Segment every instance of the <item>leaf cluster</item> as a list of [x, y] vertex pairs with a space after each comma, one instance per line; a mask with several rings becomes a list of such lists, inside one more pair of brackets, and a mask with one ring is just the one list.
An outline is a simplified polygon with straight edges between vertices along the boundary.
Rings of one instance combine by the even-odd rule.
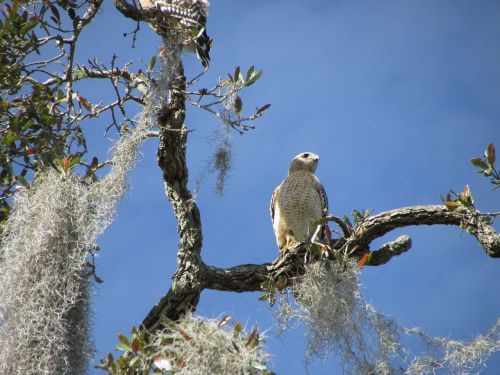
[[[0, 225], [9, 217], [11, 198], [17, 189], [30, 187], [30, 181], [36, 172], [52, 166], [63, 173], [68, 171], [78, 164], [87, 166], [87, 175], [92, 177], [99, 164], [86, 165], [82, 158], [87, 152], [87, 144], [81, 122], [87, 118], [96, 117], [105, 110], [113, 110], [112, 106], [99, 107], [92, 104], [74, 89], [73, 84], [80, 79], [95, 78], [77, 74], [83, 67], [74, 65], [74, 52], [78, 37], [84, 25], [78, 13], [92, 14], [89, 10], [95, 3], [85, 0], [79, 1], [63, 0], [36, 2], [24, 0], [13, 0], [11, 4], [5, 3], [0, 23]], [[117, 101], [119, 106], [123, 101]]]
[[[482, 156], [470, 160], [471, 164], [480, 169], [477, 172], [482, 174], [486, 177], [490, 177], [490, 181], [494, 186], [494, 190], [500, 186], [500, 173], [496, 168], [495, 164], [496, 160], [495, 148], [493, 143], [490, 143]], [[474, 213], [477, 212], [474, 206], [475, 200], [469, 186], [465, 185], [464, 190], [458, 194], [451, 190], [447, 194], [445, 198], [441, 197], [444, 204], [449, 211], [454, 211], [460, 208], [465, 208]]]
[[475, 212], [474, 204], [475, 200], [473, 196], [469, 186], [465, 185], [463, 192], [457, 193], [451, 191], [447, 193], [446, 198], [442, 199], [443, 202], [449, 211], [454, 211], [460, 207], [469, 209]]
[[63, 95], [60, 90], [55, 90], [38, 83], [32, 83], [29, 94], [16, 97], [10, 101], [4, 99], [0, 106], [0, 146], [2, 150], [0, 154], [0, 203], [3, 209], [8, 209], [7, 200], [12, 194], [17, 183], [29, 188], [27, 177], [29, 171], [35, 171], [45, 166], [51, 165], [54, 161], [63, 158], [68, 149], [68, 139], [72, 138], [78, 145], [85, 146], [85, 140], [80, 130], [64, 127], [64, 115], [58, 109], [58, 101]]
[[[164, 330], [152, 337], [143, 330], [133, 327], [131, 337], [127, 337], [122, 334], [118, 335], [120, 343], [116, 348], [124, 353], [115, 359], [111, 353], [101, 360], [101, 364], [96, 367], [106, 370], [110, 374], [116, 375], [135, 374], [164, 374], [173, 375], [179, 373], [198, 373], [200, 369], [196, 367], [197, 363], [193, 356], [213, 356], [221, 350], [237, 356], [240, 352], [243, 357], [243, 351], [252, 350], [258, 350], [262, 340], [256, 327], [250, 333], [246, 333], [241, 322], [236, 322], [229, 332], [224, 326], [232, 319], [228, 316], [224, 316], [215, 326], [212, 322], [193, 318], [189, 316], [180, 322], [174, 322], [167, 319], [163, 320]], [[266, 365], [260, 361], [253, 361], [248, 371], [249, 374], [273, 375], [273, 373], [268, 371]], [[208, 345], [202, 344], [203, 340], [209, 340]], [[213, 329], [220, 331], [221, 335], [216, 332], [212, 332]], [[213, 346], [224, 345], [222, 349]], [[192, 353], [193, 349], [197, 353]], [[211, 337], [202, 337], [206, 335]]]
[[484, 153], [483, 156], [471, 159], [470, 161], [474, 166], [480, 168], [477, 172], [482, 174], [487, 177], [490, 177], [490, 181], [494, 186], [495, 189], [500, 187], [500, 171], [497, 170], [495, 166], [496, 158], [495, 148], [493, 143], [490, 143]]
[[[256, 106], [253, 114], [247, 116], [243, 115], [244, 103], [239, 91], [254, 84], [263, 74], [262, 70], [257, 71], [253, 65], [244, 74], [241, 70], [240, 66], [236, 66], [233, 73], [227, 73], [227, 79], [219, 79], [219, 82], [211, 88], [202, 88], [195, 91], [190, 91], [186, 92], [190, 104], [194, 106], [205, 110], [215, 115], [226, 125], [232, 128], [242, 134], [247, 131], [255, 128], [250, 122], [262, 116], [265, 111], [270, 108], [271, 104], [266, 104], [260, 107]], [[197, 77], [188, 83], [188, 86], [197, 83]]]
[[272, 306], [274, 305], [277, 299], [276, 298], [277, 293], [278, 293], [286, 288], [289, 281], [286, 277], [281, 276], [276, 279], [269, 277], [263, 282], [262, 282], [260, 286], [262, 291], [266, 292], [258, 298], [261, 301], [266, 301]]
[[11, 4], [5, 4], [0, 21], [0, 91], [3, 95], [6, 93], [14, 93], [18, 91], [20, 87], [20, 80], [22, 73], [22, 63], [26, 56], [32, 51], [37, 49], [38, 39], [32, 30], [39, 22], [38, 16], [31, 15], [25, 10], [18, 15], [20, 1], [16, 0]]

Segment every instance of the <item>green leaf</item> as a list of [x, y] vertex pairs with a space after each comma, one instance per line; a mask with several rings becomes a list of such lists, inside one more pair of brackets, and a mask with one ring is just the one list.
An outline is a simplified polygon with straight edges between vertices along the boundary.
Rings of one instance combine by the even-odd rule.
[[358, 210], [354, 209], [352, 212], [353, 220], [354, 220], [354, 224], [356, 225], [360, 222], [362, 218], [360, 212]]
[[255, 70], [254, 66], [252, 65], [248, 70], [246, 76], [246, 81], [248, 81], [250, 79], [253, 74]]
[[240, 117], [241, 113], [242, 113], [243, 103], [240, 97], [238, 95], [235, 99], [234, 106], [235, 104], [235, 112], [238, 117]]
[[63, 167], [63, 163], [62, 159], [58, 158], [54, 159], [54, 164], [61, 170], [65, 169]]
[[281, 290], [285, 288], [286, 287], [287, 279], [283, 277], [280, 277], [276, 283], [275, 286], [276, 289]]
[[30, 188], [30, 184], [23, 175], [19, 175], [17, 177], [16, 175], [16, 180], [22, 185], [27, 188]]
[[28, 129], [29, 128], [33, 125], [33, 121], [34, 120], [30, 119], [23, 124], [22, 129], [23, 131]]
[[449, 211], [453, 211], [462, 205], [461, 203], [456, 201], [446, 200], [444, 203], [447, 208]]
[[474, 201], [472, 194], [468, 185], [465, 185], [464, 190], [463, 192], [458, 194], [458, 198], [461, 203], [465, 206], [467, 207], [471, 207], [473, 205]]
[[15, 142], [17, 139], [17, 134], [9, 131], [6, 135], [3, 143], [8, 146]]
[[124, 344], [120, 344], [115, 348], [118, 350], [119, 350], [127, 352], [132, 352], [132, 348], [128, 345]]
[[321, 246], [320, 246], [317, 244], [313, 243], [310, 248], [312, 254], [316, 257], [321, 257], [322, 253], [321, 250]]
[[20, 118], [18, 117], [14, 117], [16, 118], [13, 118], [10, 124], [13, 130], [15, 131], [19, 131], [21, 129], [20, 124]]
[[248, 337], [246, 342], [245, 345], [247, 347], [254, 347], [258, 344], [259, 336], [257, 328], [254, 328]]
[[148, 66], [147, 71], [150, 72], [153, 70], [156, 63], [157, 59], [156, 55], [153, 55], [150, 59], [150, 61]]
[[[128, 363], [129, 361], [127, 357], [127, 360], [124, 356], [120, 356], [122, 357], [117, 358], [116, 362], [119, 368], [123, 370], [124, 370], [128, 368]], [[119, 374], [125, 373], [123, 372], [119, 372]]]
[[100, 284], [104, 282], [99, 276], [95, 275], [94, 274], [94, 279], [96, 283]]
[[268, 301], [269, 299], [269, 293], [267, 293], [262, 295], [257, 299], [260, 301]]
[[94, 156], [89, 167], [92, 169], [96, 169], [98, 165], [98, 158]]
[[342, 219], [348, 226], [352, 227], [352, 224], [348, 216], [344, 215], [343, 215]]
[[140, 358], [138, 357], [134, 357], [128, 362], [129, 369], [133, 369], [139, 366], [140, 364]]
[[475, 166], [484, 170], [485, 169], [489, 168], [488, 167], [487, 163], [485, 162], [480, 158], [475, 158], [470, 160], [470, 162]]
[[59, 22], [60, 24], [60, 14], [58, 10], [55, 6], [51, 4], [50, 7], [50, 9], [54, 17], [58, 24]]
[[234, 73], [234, 80], [237, 81], [240, 79], [240, 67], [238, 66], [236, 66]]
[[36, 20], [32, 20], [28, 21], [21, 27], [19, 32], [24, 35], [25, 34], [26, 34], [32, 29], [37, 26], [38, 22], [38, 19], [34, 19]]
[[71, 158], [69, 165], [69, 169], [73, 168], [76, 165], [80, 162], [80, 158], [79, 156], [75, 156]]
[[125, 335], [121, 334], [118, 334], [118, 337], [119, 339], [123, 344], [130, 345], [130, 343], [128, 339]]
[[234, 337], [236, 337], [242, 333], [243, 327], [241, 322], [238, 322], [234, 325], [233, 330]]
[[256, 82], [262, 75], [263, 73], [262, 69], [255, 74], [252, 74], [251, 78], [244, 84], [247, 86], [249, 86]]

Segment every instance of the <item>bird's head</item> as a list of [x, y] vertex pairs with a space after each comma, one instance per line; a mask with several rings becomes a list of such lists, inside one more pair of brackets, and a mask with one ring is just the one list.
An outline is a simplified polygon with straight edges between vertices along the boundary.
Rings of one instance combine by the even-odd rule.
[[289, 170], [289, 174], [298, 171], [307, 171], [311, 173], [315, 173], [319, 160], [319, 156], [311, 152], [303, 152], [294, 157], [290, 165]]

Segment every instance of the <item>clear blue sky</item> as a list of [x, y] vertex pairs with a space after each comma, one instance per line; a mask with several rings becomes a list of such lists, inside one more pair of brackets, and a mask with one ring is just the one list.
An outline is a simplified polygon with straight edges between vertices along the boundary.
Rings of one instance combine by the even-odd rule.
[[[402, 206], [439, 203], [439, 196], [450, 188], [459, 191], [468, 182], [477, 199], [477, 207], [484, 211], [500, 211], [500, 191], [492, 192], [487, 180], [475, 173], [468, 160], [481, 154], [489, 142], [495, 142], [500, 151], [500, 3], [493, 1], [212, 1], [207, 31], [214, 40], [211, 69], [204, 80], [208, 85], [237, 66], [262, 68], [265, 74], [243, 97], [246, 108], [271, 103], [272, 107], [257, 124], [257, 129], [243, 136], [233, 134], [235, 162], [223, 198], [214, 194], [215, 177], [206, 178], [198, 197], [204, 232], [203, 260], [220, 267], [272, 261], [278, 255], [267, 206], [272, 192], [285, 176], [290, 159], [301, 151], [314, 151], [322, 157], [317, 172], [329, 196], [332, 213], [340, 216], [354, 209], [373, 208], [375, 213]], [[363, 269], [363, 296], [380, 311], [408, 326], [419, 326], [431, 334], [466, 340], [489, 329], [500, 314], [498, 287], [500, 263], [485, 256], [473, 238], [455, 227], [418, 227], [391, 233], [384, 240], [391, 240], [403, 233], [413, 236], [413, 249], [382, 267]], [[130, 177], [130, 192], [120, 204], [116, 221], [99, 241], [101, 248], [96, 270], [105, 282], [96, 288], [94, 299], [94, 336], [99, 358], [115, 348], [117, 332], [130, 333], [130, 327], [139, 324], [153, 305], [168, 290], [175, 265], [178, 237], [173, 212], [163, 193], [163, 185], [155, 157], [158, 140], [150, 140], [144, 145], [139, 163]], [[303, 359], [305, 344], [301, 328], [276, 338], [270, 307], [258, 300], [259, 293], [236, 294], [204, 291], [197, 312], [212, 318], [226, 313], [250, 327], [256, 323], [268, 333], [267, 347], [273, 355], [271, 368], [279, 374], [306, 374]], [[161, 41], [145, 24], [139, 34], [138, 47], [130, 49], [131, 40], [121, 35], [135, 26], [119, 14], [108, 1], [85, 35], [78, 56], [82, 62], [94, 56], [107, 63], [115, 52], [122, 64], [130, 60], [147, 63]], [[207, 139], [219, 125], [213, 116], [190, 109], [186, 123], [191, 130], [187, 153], [192, 180], [204, 169], [211, 152]], [[109, 142], [101, 137], [105, 122], [89, 130], [92, 144], [104, 155]], [[311, 364], [309, 374], [339, 373], [333, 358]], [[500, 374], [500, 354], [495, 354], [484, 374]], [[189, 55], [184, 59], [189, 75], [199, 71], [199, 62]], [[80, 94], [99, 99], [103, 91], [85, 86]]]

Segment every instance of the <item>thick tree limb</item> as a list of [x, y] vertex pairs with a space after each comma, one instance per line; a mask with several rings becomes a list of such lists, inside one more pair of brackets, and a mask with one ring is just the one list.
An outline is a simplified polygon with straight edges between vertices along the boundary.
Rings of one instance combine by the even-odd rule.
[[407, 251], [411, 248], [412, 242], [409, 236], [404, 235], [399, 237], [395, 240], [384, 244], [377, 250], [373, 251], [368, 265], [373, 266], [378, 266], [386, 263], [393, 257], [401, 254]]
[[[384, 212], [367, 219], [354, 232], [353, 243], [363, 243], [366, 247], [374, 240], [397, 228], [413, 225], [435, 225], [439, 224], [463, 226], [468, 232], [475, 236], [487, 254], [492, 257], [500, 257], [500, 235], [496, 233], [488, 218], [480, 215], [473, 216], [467, 209], [451, 213], [445, 206], [435, 205], [407, 207]], [[276, 259], [273, 263], [260, 265], [242, 265], [227, 269], [205, 266], [205, 288], [218, 290], [239, 292], [260, 290], [260, 284], [268, 277], [276, 279], [281, 275], [300, 276], [300, 267], [307, 246], [300, 245]], [[411, 246], [411, 239], [407, 236], [400, 236], [394, 241], [384, 244], [378, 250], [373, 251], [369, 265], [374, 266], [385, 264], [393, 257], [409, 250]]]
[[280, 276], [288, 279], [302, 275], [304, 271], [304, 258], [308, 246], [305, 244], [299, 244], [280, 256], [271, 263], [267, 263], [260, 265], [247, 264], [225, 269], [209, 266], [204, 266], [204, 287], [208, 289], [237, 292], [262, 291], [260, 284], [269, 278], [278, 279]]
[[491, 225], [491, 219], [483, 215], [477, 213], [475, 214], [466, 209], [458, 209], [453, 212], [449, 211], [444, 205], [429, 205], [427, 206], [420, 206], [406, 207], [384, 212], [369, 218], [355, 231], [355, 240], [360, 243], [369, 244], [374, 240], [397, 228], [415, 225], [435, 225], [439, 224], [460, 226], [473, 235], [474, 235], [488, 256], [496, 258], [500, 257], [500, 237]]
[[[282, 277], [288, 279], [302, 275], [304, 271], [303, 264], [307, 249], [307, 244], [300, 244], [284, 254], [271, 263], [266, 263], [261, 265], [247, 264], [225, 269], [209, 266], [205, 266], [204, 273], [204, 285], [206, 289], [237, 292], [262, 291], [261, 285], [266, 279], [271, 278], [276, 280]], [[411, 239], [407, 236], [400, 236], [394, 241], [384, 244], [376, 251], [372, 252], [372, 256], [369, 265], [374, 266], [385, 264], [394, 256], [399, 255], [411, 248]]]
[[[200, 255], [202, 244], [202, 234], [199, 210], [187, 186], [188, 180], [188, 170], [186, 162], [186, 146], [188, 131], [184, 126], [186, 81], [182, 64], [179, 57], [180, 51], [172, 51], [173, 55], [168, 58], [176, 70], [170, 86], [168, 101], [163, 107], [158, 117], [160, 143], [157, 154], [158, 164], [163, 173], [163, 178], [167, 197], [171, 203], [178, 223], [177, 229], [180, 239], [177, 257], [177, 270], [173, 277], [171, 289], [153, 308], [143, 322], [142, 326], [149, 331], [157, 330], [162, 316], [175, 321], [186, 313], [196, 308], [203, 286], [202, 262]], [[124, 0], [114, 0], [115, 7], [124, 15], [136, 21], [146, 21], [152, 18], [158, 11], [154, 8], [146, 10]]]
[[[444, 206], [436, 205], [405, 207], [381, 213], [367, 219], [354, 229], [352, 236], [347, 240], [354, 244], [359, 244], [366, 249], [372, 241], [385, 235], [395, 229], [415, 225], [453, 225], [460, 226], [470, 233], [475, 236], [487, 255], [495, 258], [500, 257], [500, 237], [491, 225], [491, 219], [483, 215], [464, 209], [451, 212]], [[304, 258], [307, 251], [308, 244], [299, 244], [271, 262], [260, 265], [247, 264], [225, 269], [206, 265], [201, 262], [201, 269], [198, 269], [199, 283], [199, 292], [203, 289], [238, 292], [260, 291], [262, 282], [269, 278], [276, 280], [281, 277], [288, 279], [302, 275], [304, 271]], [[409, 250], [411, 246], [411, 239], [407, 236], [400, 236], [394, 241], [384, 244], [378, 250], [373, 251], [369, 265], [378, 266], [386, 263], [393, 257]], [[155, 313], [161, 309], [153, 309], [146, 319], [145, 324], [160, 318]], [[159, 303], [165, 305], [174, 303], [167, 294]]]
[[188, 169], [186, 163], [186, 146], [188, 131], [184, 126], [185, 112], [185, 98], [183, 93], [185, 89], [185, 78], [181, 61], [177, 58], [176, 74], [172, 81], [168, 100], [159, 116], [159, 134], [160, 142], [157, 154], [158, 164], [163, 173], [166, 194], [173, 207], [178, 224], [177, 228], [180, 238], [177, 260], [177, 271], [173, 277], [172, 286], [168, 293], [153, 309], [143, 323], [144, 327], [149, 330], [154, 330], [159, 323], [159, 319], [162, 315], [174, 321], [187, 312], [196, 308], [203, 287], [202, 282], [202, 263], [200, 255], [202, 244], [202, 234], [199, 210], [187, 186], [188, 180]]

